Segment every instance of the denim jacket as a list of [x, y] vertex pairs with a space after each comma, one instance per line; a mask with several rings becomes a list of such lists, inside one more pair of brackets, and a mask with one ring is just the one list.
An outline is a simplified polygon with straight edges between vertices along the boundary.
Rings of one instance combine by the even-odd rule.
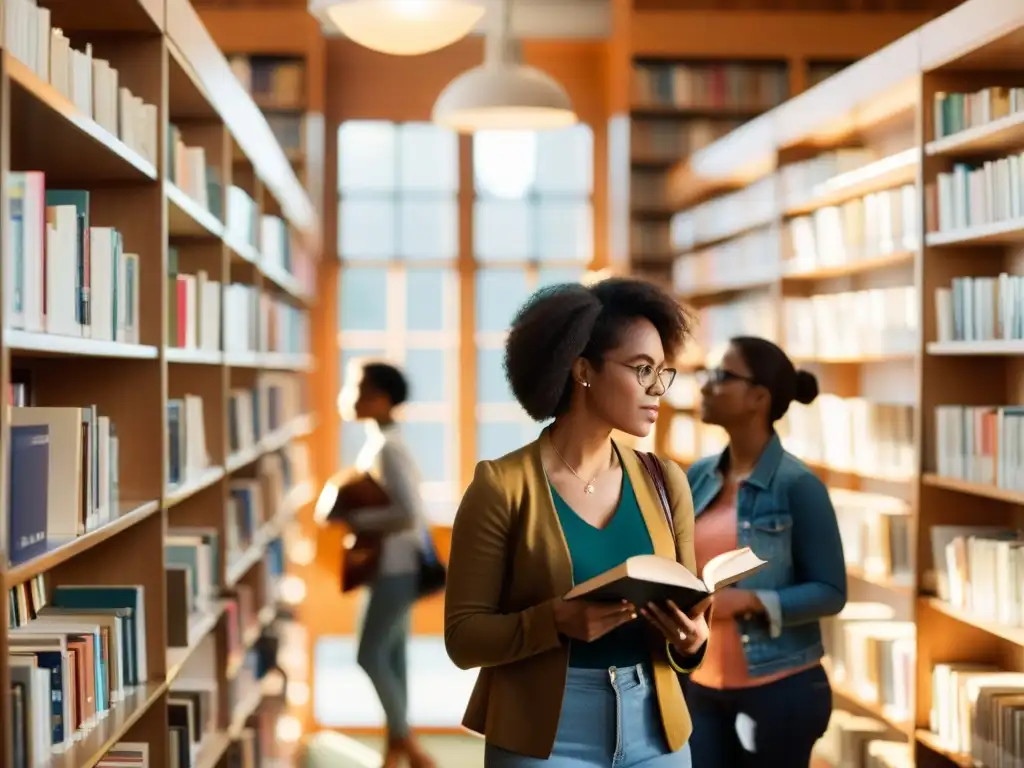
[[[810, 664], [824, 656], [819, 620], [842, 611], [847, 599], [846, 570], [836, 516], [825, 485], [798, 459], [784, 450], [778, 436], [774, 434], [749, 477], [739, 485], [737, 500], [738, 546], [748, 546], [769, 565], [735, 586], [755, 592], [765, 607], [768, 618], [736, 616], [750, 674], [756, 677]], [[722, 470], [728, 466], [728, 452], [700, 459], [687, 470], [697, 519], [723, 489]]]

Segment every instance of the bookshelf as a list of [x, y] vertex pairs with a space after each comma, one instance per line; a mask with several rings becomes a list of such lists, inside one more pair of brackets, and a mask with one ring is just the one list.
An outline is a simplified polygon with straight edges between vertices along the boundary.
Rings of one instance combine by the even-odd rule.
[[612, 4], [612, 33], [609, 44], [608, 88], [612, 115], [608, 124], [609, 254], [611, 264], [654, 279], [669, 279], [673, 254], [671, 220], [677, 209], [672, 200], [671, 168], [812, 84], [924, 23], [930, 16], [920, 13], [848, 13], [838, 25], [833, 14], [787, 11], [713, 11], [697, 8], [664, 10], [630, 0], [618, 0]]
[[306, 439], [317, 427], [304, 387], [310, 367], [309, 319], [320, 240], [318, 213], [262, 114], [244, 91], [188, 0], [100, 0], [88, 6], [60, 0], [5, 0], [0, 145], [5, 270], [0, 280], [3, 327], [0, 379], [9, 405], [2, 412], [0, 579], [8, 595], [10, 624], [0, 635], [0, 740], [6, 765], [94, 766], [117, 746], [119, 764], [216, 766], [224, 759], [248, 767], [277, 756], [272, 702], [283, 693], [268, 648], [287, 645], [290, 584], [283, 549], [295, 515], [313, 499]]
[[1024, 707], [1024, 623], [1019, 535], [1024, 504], [1016, 454], [1022, 381], [1019, 282], [1024, 226], [1019, 177], [1024, 141], [1024, 10], [1006, 0], [971, 0], [827, 79], [680, 162], [670, 171], [674, 287], [700, 317], [697, 342], [680, 364], [683, 373], [658, 419], [658, 448], [684, 465], [723, 446], [724, 436], [700, 424], [694, 369], [714, 360], [728, 337], [745, 332], [773, 338], [819, 379], [823, 395], [809, 408], [794, 405], [780, 430], [787, 448], [804, 459], [831, 489], [846, 549], [851, 601], [842, 615], [824, 623], [837, 711], [817, 757], [830, 765], [901, 766], [998, 765], [1000, 759], [1021, 759], [1020, 744], [997, 723]]

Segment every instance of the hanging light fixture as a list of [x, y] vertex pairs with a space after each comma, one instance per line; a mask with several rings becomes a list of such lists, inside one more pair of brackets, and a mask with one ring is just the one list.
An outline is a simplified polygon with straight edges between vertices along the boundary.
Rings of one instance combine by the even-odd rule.
[[487, 0], [314, 0], [315, 7], [323, 11], [340, 32], [358, 44], [373, 50], [392, 55], [419, 55], [446, 47], [468, 35], [485, 15]]
[[500, 5], [494, 29], [486, 35], [484, 64], [461, 74], [447, 85], [434, 104], [432, 118], [435, 123], [463, 133], [485, 130], [542, 130], [566, 127], [578, 122], [570, 98], [559, 83], [541, 70], [521, 64], [521, 46], [511, 33], [511, 0], [499, 0]]

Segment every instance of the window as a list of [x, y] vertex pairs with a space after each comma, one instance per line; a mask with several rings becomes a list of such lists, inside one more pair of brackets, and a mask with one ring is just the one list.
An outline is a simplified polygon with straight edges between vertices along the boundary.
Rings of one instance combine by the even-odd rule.
[[[593, 259], [593, 137], [584, 124], [553, 132], [477, 132], [471, 139], [474, 189], [462, 191], [465, 206], [472, 202], [474, 235], [470, 253], [459, 254], [459, 138], [453, 133], [425, 123], [350, 121], [341, 126], [338, 133], [339, 251], [340, 258], [338, 336], [343, 366], [354, 358], [381, 357], [402, 365], [411, 380], [410, 401], [404, 409], [403, 436], [418, 460], [423, 476], [422, 490], [428, 511], [444, 523], [451, 519], [464, 486], [470, 479], [460, 458], [459, 429], [476, 437], [475, 459], [495, 458], [536, 437], [541, 427], [527, 417], [510, 393], [503, 370], [503, 343], [514, 314], [533, 291], [548, 284], [579, 281]], [[459, 409], [460, 348], [464, 356], [471, 347], [477, 402]], [[364, 438], [360, 426], [345, 424], [340, 438], [342, 460], [351, 464]], [[461, 325], [460, 297], [472, 297], [474, 327]]]
[[[380, 121], [349, 121], [339, 127], [339, 252], [340, 256], [338, 338], [343, 366], [358, 356], [382, 358], [402, 366], [410, 380], [410, 399], [403, 411], [403, 435], [418, 461], [423, 477], [423, 493], [430, 509], [453, 509], [460, 489], [458, 482], [458, 293], [455, 267], [458, 254], [458, 139], [452, 132], [424, 123], [397, 124]], [[344, 424], [341, 431], [341, 456], [346, 465], [352, 462], [365, 436], [360, 425]]]
[[476, 133], [473, 138], [475, 200], [474, 209], [474, 256], [478, 266], [475, 279], [477, 371], [476, 438], [478, 460], [496, 458], [536, 437], [540, 428], [519, 407], [508, 390], [501, 364], [505, 334], [517, 310], [534, 290], [550, 284], [579, 281], [593, 259], [593, 230], [592, 193], [593, 143], [591, 130], [583, 124], [566, 129], [539, 133], [494, 131]]

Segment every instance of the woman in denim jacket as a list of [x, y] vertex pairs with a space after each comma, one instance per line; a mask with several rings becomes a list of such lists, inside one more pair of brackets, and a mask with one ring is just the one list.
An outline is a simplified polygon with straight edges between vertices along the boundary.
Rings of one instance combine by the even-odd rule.
[[706, 661], [687, 680], [685, 694], [694, 721], [691, 745], [694, 765], [703, 768], [807, 768], [814, 743], [823, 735], [831, 714], [831, 687], [820, 661], [824, 653], [818, 620], [838, 613], [845, 605], [847, 594], [845, 566], [836, 517], [825, 485], [800, 461], [785, 451], [773, 425], [786, 413], [792, 401], [809, 405], [819, 390], [813, 374], [797, 370], [781, 348], [763, 338], [739, 337], [732, 339], [719, 368], [703, 371], [701, 416], [704, 423], [720, 425], [728, 432], [729, 444], [724, 453], [699, 459], [688, 471], [696, 515], [695, 546], [698, 570], [713, 556], [737, 547], [750, 546], [769, 566], [716, 597]]

